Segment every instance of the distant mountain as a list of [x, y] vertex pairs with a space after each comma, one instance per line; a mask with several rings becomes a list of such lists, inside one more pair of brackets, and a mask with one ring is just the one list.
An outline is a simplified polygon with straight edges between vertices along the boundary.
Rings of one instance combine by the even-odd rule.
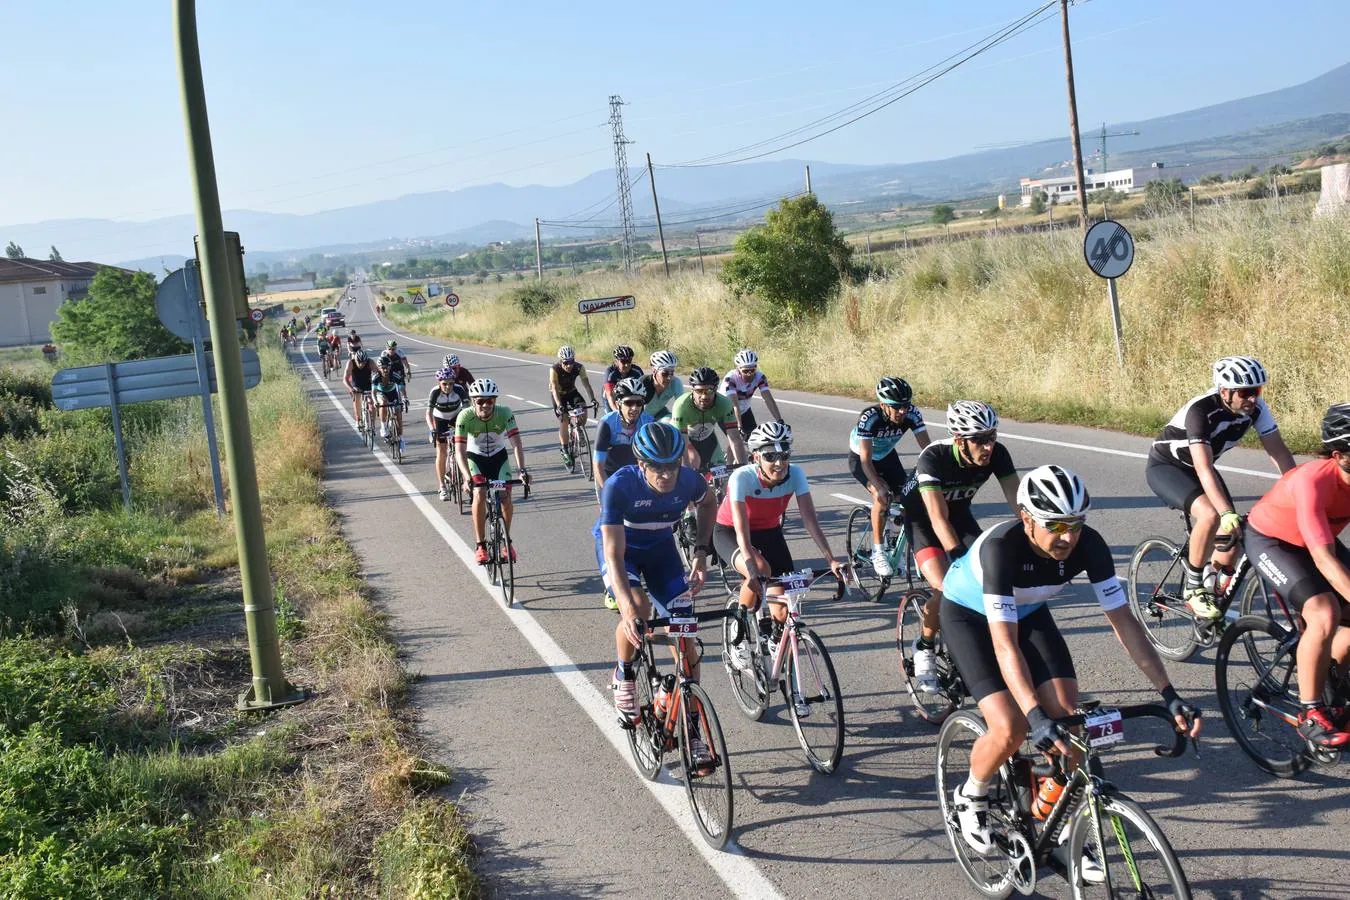
[[[605, 169], [566, 186], [481, 185], [459, 190], [424, 193], [303, 215], [234, 210], [224, 213], [225, 227], [242, 233], [251, 264], [327, 251], [321, 248], [402, 248], [413, 238], [480, 245], [489, 241], [533, 238], [533, 219], [591, 218], [598, 225], [616, 220], [614, 171]], [[1108, 147], [1110, 167], [1159, 161], [1174, 167], [1190, 164], [1196, 176], [1209, 159], [1219, 171], [1223, 155], [1234, 156], [1233, 145], [1256, 157], [1303, 147], [1338, 136], [1350, 128], [1350, 67], [1350, 63], [1305, 83], [1262, 94], [1148, 120], [1107, 124], [1107, 131], [1139, 130], [1139, 137], [1113, 139]], [[1019, 177], [1062, 171], [1071, 153], [1066, 137], [1017, 146], [910, 164], [866, 166], [810, 162], [815, 193], [827, 204], [863, 203], [876, 206], [1013, 191]], [[676, 227], [723, 217], [760, 216], [765, 203], [803, 189], [803, 160], [781, 160], [715, 168], [656, 169], [663, 218]], [[80, 219], [3, 226], [0, 238], [25, 244], [56, 245], [72, 258], [146, 263], [157, 270], [159, 255], [176, 258], [190, 250], [195, 224], [191, 216], [178, 216], [138, 223]], [[650, 189], [643, 180], [632, 188], [634, 211], [640, 222], [653, 218]], [[1096, 149], [1091, 132], [1084, 133], [1085, 155]], [[634, 168], [629, 177], [641, 179], [645, 173]]]

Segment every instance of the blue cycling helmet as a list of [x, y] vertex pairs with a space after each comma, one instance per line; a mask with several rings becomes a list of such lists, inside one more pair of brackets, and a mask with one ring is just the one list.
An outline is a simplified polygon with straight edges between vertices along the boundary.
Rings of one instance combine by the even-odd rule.
[[632, 445], [635, 456], [641, 461], [661, 465], [673, 463], [682, 459], [685, 449], [685, 438], [679, 430], [665, 422], [652, 422], [641, 427], [633, 438]]

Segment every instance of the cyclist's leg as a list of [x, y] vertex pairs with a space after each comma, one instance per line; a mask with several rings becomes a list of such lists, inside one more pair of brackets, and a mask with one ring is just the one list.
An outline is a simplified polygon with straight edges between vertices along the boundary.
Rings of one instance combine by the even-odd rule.
[[[925, 606], [923, 624], [921, 630], [921, 642], [931, 642], [940, 629], [941, 583], [950, 565], [950, 560], [944, 552], [939, 558], [926, 555], [930, 561], [927, 568], [920, 562], [920, 570], [933, 589], [933, 595]], [[980, 536], [981, 528], [968, 507], [949, 508], [949, 522], [966, 549]], [[916, 562], [919, 556], [919, 527], [914, 529]], [[936, 544], [936, 535], [932, 534], [933, 540]], [[925, 535], [925, 543], [930, 535]], [[930, 524], [926, 530], [932, 530]]]
[[444, 490], [447, 459], [449, 451], [450, 429], [443, 429], [442, 422], [447, 420], [433, 418], [435, 441], [435, 454], [434, 469], [436, 477], [436, 483], [438, 490]]
[[[494, 457], [496, 468], [496, 474], [488, 478], [510, 479], [513, 474], [509, 462], [509, 450], [502, 450]], [[502, 496], [502, 503], [503, 517], [509, 534], [513, 518], [513, 487], [509, 486]]]
[[[793, 560], [781, 527], [751, 532], [751, 544], [761, 553], [770, 568], [770, 575], [775, 576], [785, 575], [793, 571]], [[781, 604], [770, 604], [770, 611], [774, 620], [781, 624], [787, 620], [787, 608]], [[770, 586], [767, 592], [771, 597], [781, 598], [784, 589], [779, 585], [775, 584]]]
[[1206, 496], [1198, 477], [1193, 470], [1150, 460], [1145, 472], [1150, 489], [1170, 508], [1188, 513], [1192, 519], [1192, 527], [1185, 562], [1185, 589], [1200, 587], [1201, 572], [1210, 552], [1210, 548], [1218, 523], [1218, 517]]
[[565, 405], [561, 402], [554, 407], [555, 415], [558, 421], [558, 437], [560, 447], [565, 453], [570, 435], [570, 429], [569, 425], [570, 421]]
[[[486, 489], [473, 489], [472, 494], [471, 514], [475, 541], [481, 548], [485, 543], [485, 526], [487, 502]], [[487, 462], [486, 458], [477, 454], [467, 453], [467, 460], [472, 482], [476, 485], [488, 481], [483, 469]]]
[[[604, 557], [602, 537], [597, 533], [595, 537], [596, 551], [600, 564], [602, 579], [609, 587], [616, 578], [627, 578], [638, 607], [639, 618], [644, 622], [652, 616], [652, 605], [646, 594], [642, 591], [638, 565], [633, 552], [626, 551], [624, 561], [625, 571], [618, 573], [609, 573]], [[624, 676], [630, 680], [632, 676], [630, 667], [637, 651], [624, 632], [621, 618], [615, 627], [615, 643], [618, 665]]]
[[[642, 552], [637, 564], [647, 583], [654, 615], [662, 617], [693, 613], [694, 607], [683, 563], [672, 536], [659, 544]], [[698, 682], [701, 671], [698, 641], [682, 637], [681, 642], [691, 681]], [[676, 650], [672, 647], [672, 657]]]
[[742, 576], [742, 582], [739, 593], [739, 599], [743, 608], [753, 611], [757, 607], [760, 585], [757, 575], [762, 573], [750, 572], [749, 561], [741, 554], [735, 532], [733, 527], [715, 523], [713, 530], [713, 548], [721, 559]]
[[[1078, 706], [1079, 698], [1076, 672], [1069, 649], [1054, 621], [1048, 605], [1043, 605], [1027, 615], [1019, 622], [1018, 643], [1036, 689], [1040, 706], [1051, 718], [1061, 718], [1073, 714]], [[1072, 761], [1077, 762], [1076, 751]]]
[[943, 581], [950, 563], [934, 530], [926, 515], [919, 516], [911, 515], [911, 522], [914, 558], [920, 572], [931, 589], [931, 596], [925, 606], [919, 641], [931, 645], [939, 628]]
[[871, 501], [871, 519], [874, 547], [881, 547], [885, 520], [889, 505], [889, 497], [884, 497], [878, 494], [874, 486], [863, 470], [860, 457], [856, 453], [850, 452], [848, 459], [848, 468], [850, 473], [859, 484], [865, 488]]

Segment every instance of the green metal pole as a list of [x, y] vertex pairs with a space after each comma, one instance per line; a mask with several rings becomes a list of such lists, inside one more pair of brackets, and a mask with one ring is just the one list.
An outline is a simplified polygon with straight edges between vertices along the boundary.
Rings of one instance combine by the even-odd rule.
[[187, 140], [194, 187], [196, 216], [201, 245], [201, 265], [220, 397], [236, 537], [239, 551], [245, 614], [252, 666], [252, 687], [238, 698], [240, 709], [263, 710], [296, 703], [306, 698], [284, 679], [277, 629], [239, 346], [237, 339], [224, 233], [213, 158], [195, 18], [195, 0], [174, 0], [175, 26]]

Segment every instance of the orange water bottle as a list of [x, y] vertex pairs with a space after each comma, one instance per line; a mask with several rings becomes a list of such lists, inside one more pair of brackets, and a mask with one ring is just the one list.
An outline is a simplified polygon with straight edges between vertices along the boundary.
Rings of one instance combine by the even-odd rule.
[[1037, 796], [1033, 802], [1032, 807], [1033, 814], [1037, 820], [1044, 820], [1049, 816], [1062, 794], [1067, 780], [1058, 774], [1041, 780]]

